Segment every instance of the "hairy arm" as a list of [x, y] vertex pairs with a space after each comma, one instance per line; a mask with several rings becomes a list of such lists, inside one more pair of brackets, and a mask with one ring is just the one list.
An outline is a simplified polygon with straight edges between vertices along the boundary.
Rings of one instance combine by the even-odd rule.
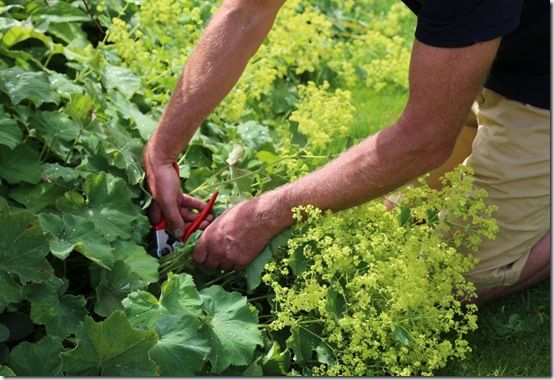
[[300, 205], [312, 204], [322, 209], [340, 210], [360, 204], [388, 192], [437, 167], [448, 158], [472, 103], [483, 83], [496, 54], [501, 39], [497, 39], [462, 48], [437, 48], [415, 41], [413, 49], [410, 70], [410, 85], [408, 102], [402, 115], [396, 123], [366, 139], [323, 167], [296, 181], [233, 207], [212, 223], [201, 237], [194, 251], [194, 257], [196, 261], [209, 267], [242, 268], [254, 259], [272, 237], [293, 223], [291, 208]]
[[448, 158], [473, 101], [481, 88], [498, 49], [500, 38], [462, 48], [437, 48], [415, 41], [410, 66], [409, 99], [402, 115], [396, 123], [361, 142], [327, 165], [295, 182], [276, 190], [261, 206], [280, 210], [280, 222], [283, 228], [292, 223], [290, 208], [301, 204], [312, 204], [322, 209], [341, 210], [364, 202], [384, 194], [437, 167]]
[[186, 65], [181, 77], [158, 126], [145, 149], [144, 162], [148, 182], [154, 201], [150, 211], [151, 222], [157, 223], [163, 214], [175, 236], [180, 236], [184, 230], [184, 219], [189, 204], [183, 203], [183, 196], [179, 189], [179, 180], [171, 166], [189, 141], [200, 124], [228, 93], [239, 78], [249, 60], [259, 47], [269, 31], [284, 0], [225, 0], [213, 17]]

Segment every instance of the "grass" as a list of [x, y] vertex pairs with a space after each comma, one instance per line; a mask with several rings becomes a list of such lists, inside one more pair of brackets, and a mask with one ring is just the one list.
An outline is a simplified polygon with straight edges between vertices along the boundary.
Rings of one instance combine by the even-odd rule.
[[[550, 298], [550, 281], [548, 280], [523, 292], [494, 300], [479, 307], [478, 316], [478, 329], [466, 337], [473, 351], [462, 360], [453, 360], [436, 375], [443, 376], [503, 376], [548, 377], [552, 376], [551, 363]], [[352, 90], [352, 101], [357, 110], [350, 128], [352, 137], [357, 140], [370, 135], [395, 122], [401, 113], [407, 98], [405, 91], [391, 90], [378, 93], [366, 88]]]
[[478, 316], [478, 329], [467, 336], [468, 342], [474, 351], [463, 360], [456, 360], [449, 363], [438, 375], [451, 376], [503, 376], [550, 377], [552, 373], [551, 368], [550, 294], [550, 279], [522, 292], [497, 299], [479, 307]]
[[373, 134], [383, 128], [392, 124], [397, 121], [403, 110], [407, 99], [407, 92], [393, 89], [386, 89], [381, 92], [377, 93], [372, 89], [364, 87], [360, 87], [352, 90], [352, 102], [356, 109], [353, 120], [349, 128], [351, 135], [355, 140], [363, 138]]

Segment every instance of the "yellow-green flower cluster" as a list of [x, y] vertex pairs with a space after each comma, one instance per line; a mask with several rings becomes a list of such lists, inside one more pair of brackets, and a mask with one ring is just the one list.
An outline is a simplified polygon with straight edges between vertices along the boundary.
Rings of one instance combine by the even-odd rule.
[[476, 328], [476, 306], [462, 305], [461, 300], [474, 294], [474, 287], [462, 276], [476, 264], [474, 256], [462, 254], [442, 236], [447, 224], [446, 219], [434, 218], [440, 209], [451, 214], [467, 213], [482, 219], [467, 218], [468, 229], [464, 230], [464, 237], [490, 235], [494, 230], [494, 220], [489, 217], [491, 209], [484, 205], [485, 193], [473, 190], [472, 179], [463, 168], [447, 177], [450, 185], [435, 193], [429, 188], [406, 189], [406, 199], [415, 204], [408, 212], [411, 218], [406, 222], [405, 205], [389, 213], [378, 200], [340, 213], [323, 213], [312, 206], [298, 207], [293, 212], [298, 222], [286, 249], [280, 252], [277, 261], [268, 265], [263, 279], [275, 292], [275, 321], [271, 324], [274, 330], [290, 329], [293, 335], [306, 330], [319, 339], [312, 360], [306, 360], [301, 365], [311, 367], [312, 374], [324, 376], [430, 375], [453, 357], [462, 357], [471, 350], [463, 336]]
[[[163, 104], [167, 102], [187, 58], [201, 35], [206, 16], [202, 16], [201, 7], [205, 8], [206, 4], [200, 1], [176, 0], [158, 0], [156, 1], [143, 1], [138, 12], [133, 18], [131, 23], [127, 23], [119, 18], [114, 18], [108, 33], [108, 41], [112, 43], [104, 48], [109, 49], [114, 49], [122, 59], [123, 63], [133, 70], [143, 81], [147, 98], [157, 104]], [[211, 8], [215, 8], [215, 4], [211, 4]]]
[[348, 131], [348, 125], [352, 120], [355, 109], [350, 100], [351, 96], [350, 92], [338, 89], [333, 92], [328, 91], [330, 86], [328, 82], [324, 82], [320, 88], [314, 82], [310, 82], [306, 85], [301, 85], [298, 90], [301, 99], [289, 119], [290, 120], [298, 123], [298, 130], [307, 136], [309, 145], [316, 152], [325, 150], [329, 142], [336, 136], [345, 136]]

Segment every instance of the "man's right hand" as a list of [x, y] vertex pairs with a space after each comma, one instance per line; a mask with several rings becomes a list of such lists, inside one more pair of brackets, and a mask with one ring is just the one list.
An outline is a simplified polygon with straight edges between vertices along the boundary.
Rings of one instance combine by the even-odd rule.
[[[144, 155], [144, 163], [148, 187], [153, 199], [148, 211], [150, 222], [154, 225], [160, 222], [162, 214], [168, 225], [167, 229], [171, 232], [174, 237], [178, 239], [182, 237], [187, 224], [193, 221], [197, 214], [191, 210], [200, 211], [208, 205], [204, 202], [181, 192], [180, 185], [180, 180], [178, 174], [174, 168], [172, 160], [161, 160], [154, 156], [147, 145]], [[200, 226], [201, 230], [207, 227], [214, 218], [211, 214]]]

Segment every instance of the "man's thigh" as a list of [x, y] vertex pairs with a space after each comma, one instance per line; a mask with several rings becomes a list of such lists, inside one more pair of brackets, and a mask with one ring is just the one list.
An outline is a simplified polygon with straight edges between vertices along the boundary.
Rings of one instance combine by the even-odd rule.
[[499, 230], [495, 240], [484, 239], [476, 255], [481, 262], [466, 275], [480, 289], [514, 284], [518, 280], [531, 249], [550, 228], [550, 111], [542, 109], [510, 100], [488, 89], [483, 88], [473, 108], [478, 121], [478, 128], [470, 156], [465, 160], [465, 164], [473, 168], [475, 172], [475, 183], [489, 193], [488, 203], [496, 205], [498, 209], [493, 216], [497, 221]]

